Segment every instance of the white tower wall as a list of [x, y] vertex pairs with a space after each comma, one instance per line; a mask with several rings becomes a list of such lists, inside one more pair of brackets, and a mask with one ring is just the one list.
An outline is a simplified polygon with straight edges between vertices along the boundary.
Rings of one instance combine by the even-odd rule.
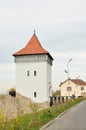
[[[51, 75], [52, 75], [51, 72], [51, 63], [49, 58], [48, 55], [40, 56], [38, 56], [38, 57], [34, 55], [34, 56], [30, 57], [32, 56], [25, 58], [27, 57], [20, 56], [22, 57], [16, 57], [16, 85], [17, 91], [23, 95], [32, 99], [33, 101], [38, 102], [42, 102], [47, 101], [49, 100], [50, 92], [50, 88], [52, 83], [51, 78], [52, 80]], [[36, 75], [33, 74], [35, 73]], [[28, 74], [30, 75], [27, 75]]]

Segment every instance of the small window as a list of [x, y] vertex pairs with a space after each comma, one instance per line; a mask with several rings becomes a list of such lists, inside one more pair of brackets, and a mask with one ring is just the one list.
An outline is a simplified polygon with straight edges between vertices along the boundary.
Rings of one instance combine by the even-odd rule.
[[81, 90], [84, 90], [84, 87], [81, 87]]
[[34, 93], [34, 97], [37, 97], [37, 95], [35, 91]]
[[36, 71], [34, 71], [34, 76], [36, 76]]
[[67, 87], [67, 91], [72, 91], [72, 88], [71, 87]]
[[27, 76], [30, 76], [30, 71], [27, 71]]

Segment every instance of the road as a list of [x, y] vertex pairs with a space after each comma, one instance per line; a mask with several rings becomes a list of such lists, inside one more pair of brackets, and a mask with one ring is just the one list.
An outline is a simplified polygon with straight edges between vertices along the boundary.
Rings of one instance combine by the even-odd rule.
[[46, 125], [42, 128], [39, 130], [86, 130], [86, 101], [84, 101], [82, 102], [77, 105], [73, 107], [63, 114], [62, 114], [50, 123]]

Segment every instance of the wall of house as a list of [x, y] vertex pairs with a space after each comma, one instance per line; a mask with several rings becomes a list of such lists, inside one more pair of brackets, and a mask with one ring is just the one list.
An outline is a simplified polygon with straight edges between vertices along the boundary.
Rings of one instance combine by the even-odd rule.
[[[34, 101], [37, 102], [41, 102], [48, 101], [49, 99], [49, 89], [51, 81], [51, 63], [50, 65], [48, 61], [46, 57], [46, 60], [36, 60], [35, 62], [33, 61], [28, 62], [24, 61], [26, 62], [23, 61], [22, 63], [21, 56], [18, 60], [16, 57], [16, 88], [18, 92], [25, 96], [30, 98]], [[36, 76], [34, 76], [34, 71], [36, 71]], [[35, 58], [38, 59], [36, 56]], [[32, 58], [34, 59], [34, 57]]]
[[[61, 96], [71, 96], [73, 95], [77, 96], [77, 97], [82, 95], [82, 93], [86, 92], [86, 86], [82, 85], [78, 85], [70, 81], [66, 81], [65, 83], [61, 85]], [[71, 91], [67, 91], [67, 87], [71, 87], [73, 89]], [[84, 87], [84, 90], [81, 90], [81, 87]]]
[[81, 92], [81, 96], [86, 96], [86, 85], [81, 85], [80, 88], [81, 90], [81, 86], [83, 88], [84, 87], [83, 91], [82, 89]]

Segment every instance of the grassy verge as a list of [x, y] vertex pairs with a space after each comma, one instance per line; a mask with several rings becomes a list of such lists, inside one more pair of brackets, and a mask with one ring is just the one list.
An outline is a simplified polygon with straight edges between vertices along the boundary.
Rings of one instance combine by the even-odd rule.
[[48, 122], [55, 118], [60, 114], [69, 108], [84, 100], [86, 100], [86, 98], [79, 98], [77, 99], [71, 100], [66, 102], [62, 104], [56, 105], [54, 107], [48, 108], [44, 110], [40, 111], [37, 110], [37, 107], [35, 107], [33, 108], [33, 112], [32, 114], [28, 114], [23, 116], [22, 115], [18, 115], [17, 118], [9, 122], [6, 120], [4, 120], [2, 111], [0, 114], [0, 130], [39, 130], [39, 128]]

